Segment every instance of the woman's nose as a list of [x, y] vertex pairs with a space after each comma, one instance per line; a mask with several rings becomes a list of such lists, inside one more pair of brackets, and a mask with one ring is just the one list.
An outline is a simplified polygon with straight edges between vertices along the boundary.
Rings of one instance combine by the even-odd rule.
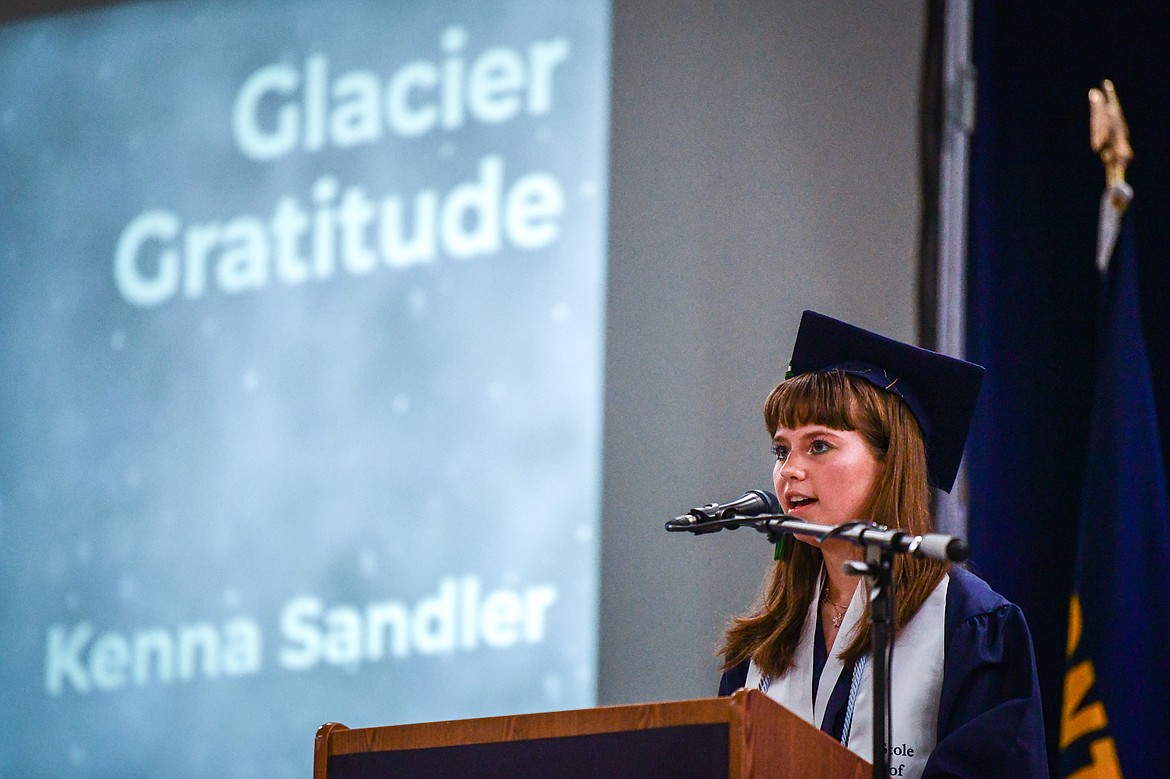
[[784, 462], [778, 464], [778, 473], [783, 480], [789, 480], [803, 478], [804, 470], [794, 455], [790, 455]]

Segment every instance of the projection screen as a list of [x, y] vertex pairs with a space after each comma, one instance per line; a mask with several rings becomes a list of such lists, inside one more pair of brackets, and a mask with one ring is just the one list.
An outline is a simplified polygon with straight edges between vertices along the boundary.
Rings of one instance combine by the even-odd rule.
[[606, 242], [610, 11], [608, 2], [395, 3], [355, 0], [243, 2], [136, 2], [0, 25], [0, 333], [0, 571], [0, 718], [3, 776], [305, 776], [315, 727], [330, 719], [356, 727], [595, 705]]

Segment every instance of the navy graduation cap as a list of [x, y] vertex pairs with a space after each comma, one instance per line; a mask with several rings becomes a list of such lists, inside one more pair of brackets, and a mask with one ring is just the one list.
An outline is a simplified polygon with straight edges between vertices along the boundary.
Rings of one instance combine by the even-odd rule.
[[891, 339], [807, 309], [803, 314], [789, 367], [792, 376], [837, 369], [858, 377], [901, 398], [919, 423], [925, 443], [929, 484], [950, 493], [957, 474], [984, 372], [981, 366]]

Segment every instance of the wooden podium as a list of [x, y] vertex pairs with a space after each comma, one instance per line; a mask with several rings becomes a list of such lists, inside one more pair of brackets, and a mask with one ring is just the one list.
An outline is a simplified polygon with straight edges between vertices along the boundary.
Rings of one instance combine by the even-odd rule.
[[740, 690], [730, 697], [385, 727], [352, 729], [337, 723], [325, 724], [316, 732], [313, 779], [379, 779], [383, 777], [472, 777], [479, 779], [550, 777], [557, 779], [646, 779], [650, 777], [694, 777], [698, 779], [823, 779], [868, 779], [873, 766], [756, 690]]

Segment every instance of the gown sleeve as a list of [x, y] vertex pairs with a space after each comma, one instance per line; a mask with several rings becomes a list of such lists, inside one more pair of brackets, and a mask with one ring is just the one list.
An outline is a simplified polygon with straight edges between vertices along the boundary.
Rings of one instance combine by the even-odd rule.
[[1049, 777], [1042, 709], [1032, 642], [1024, 616], [1018, 607], [1001, 599], [994, 607], [964, 616], [948, 631], [943, 684], [939, 700], [938, 741], [925, 768], [923, 777]]
[[749, 667], [750, 661], [744, 661], [725, 672], [724, 672], [720, 680], [719, 691], [719, 696], [728, 696], [745, 685]]

